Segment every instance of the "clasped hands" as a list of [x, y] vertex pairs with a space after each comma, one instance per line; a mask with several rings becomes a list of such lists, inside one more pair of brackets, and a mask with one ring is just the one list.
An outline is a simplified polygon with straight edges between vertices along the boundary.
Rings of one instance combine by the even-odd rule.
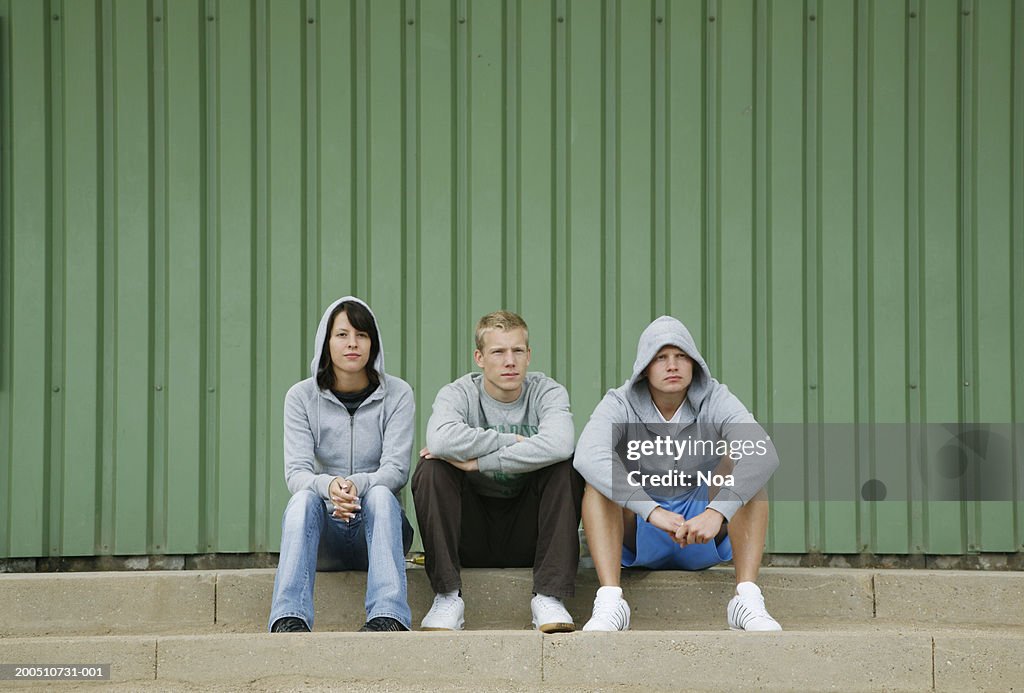
[[341, 477], [334, 477], [329, 486], [329, 493], [330, 499], [334, 506], [333, 517], [349, 522], [361, 508], [358, 496], [358, 491], [352, 481]]
[[659, 507], [654, 510], [648, 518], [648, 522], [654, 526], [666, 532], [681, 548], [691, 544], [703, 544], [714, 539], [721, 530], [724, 518], [721, 513], [713, 509], [709, 508], [700, 514], [688, 520], [681, 515]]

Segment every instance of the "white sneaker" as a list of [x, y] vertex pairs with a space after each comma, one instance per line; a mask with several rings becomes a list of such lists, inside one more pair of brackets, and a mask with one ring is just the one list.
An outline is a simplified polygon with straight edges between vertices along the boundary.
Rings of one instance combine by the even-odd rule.
[[629, 629], [630, 623], [630, 607], [622, 595], [621, 587], [615, 586], [603, 586], [597, 591], [592, 616], [583, 628], [583, 631], [624, 631]]
[[431, 608], [421, 621], [421, 630], [430, 631], [449, 631], [462, 630], [464, 626], [464, 602], [457, 591], [436, 594]]
[[742, 582], [737, 585], [736, 594], [729, 603], [727, 609], [727, 618], [729, 627], [734, 630], [757, 631], [781, 631], [782, 627], [766, 610], [763, 596], [758, 586], [752, 582]]
[[559, 633], [572, 632], [576, 629], [572, 617], [566, 609], [561, 599], [537, 593], [531, 600], [532, 622], [534, 627], [544, 633]]

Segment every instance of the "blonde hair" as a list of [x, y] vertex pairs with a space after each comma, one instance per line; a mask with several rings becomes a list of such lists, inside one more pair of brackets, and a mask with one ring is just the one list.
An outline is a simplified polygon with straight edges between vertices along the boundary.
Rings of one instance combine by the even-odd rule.
[[486, 315], [478, 321], [475, 332], [476, 349], [483, 351], [483, 338], [486, 332], [496, 329], [506, 331], [522, 328], [525, 334], [527, 346], [529, 345], [528, 327], [522, 317], [512, 311], [499, 310]]

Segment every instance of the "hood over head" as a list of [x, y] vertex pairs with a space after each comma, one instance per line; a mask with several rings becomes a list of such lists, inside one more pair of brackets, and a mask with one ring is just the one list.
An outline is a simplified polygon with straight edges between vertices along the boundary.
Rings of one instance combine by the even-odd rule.
[[[640, 337], [632, 374], [625, 384], [628, 400], [638, 412], [647, 413], [653, 416], [654, 405], [647, 388], [647, 378], [643, 373], [660, 349], [667, 345], [677, 346], [694, 361], [693, 377], [686, 396], [694, 412], [698, 412], [704, 400], [713, 389], [714, 382], [709, 369], [688, 329], [676, 318], [665, 315], [656, 319], [645, 328]], [[653, 417], [650, 421], [658, 420]]]
[[322, 354], [325, 340], [329, 328], [328, 321], [331, 315], [339, 304], [346, 302], [357, 303], [366, 308], [370, 315], [376, 328], [378, 339], [378, 352], [374, 361], [372, 367], [379, 375], [382, 387], [385, 383], [384, 350], [380, 327], [376, 317], [372, 310], [364, 301], [353, 296], [344, 296], [331, 303], [322, 315], [315, 336], [313, 346], [313, 356], [310, 366], [310, 372], [315, 381]]

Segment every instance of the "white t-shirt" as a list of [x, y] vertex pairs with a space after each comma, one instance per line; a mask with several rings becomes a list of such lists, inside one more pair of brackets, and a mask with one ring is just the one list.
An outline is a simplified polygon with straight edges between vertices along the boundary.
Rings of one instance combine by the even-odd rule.
[[684, 399], [683, 403], [679, 406], [673, 415], [670, 419], [665, 419], [661, 413], [659, 409], [655, 408], [658, 412], [659, 416], [664, 423], [679, 423], [681, 419], [681, 415], [682, 409], [685, 404], [686, 400]]

